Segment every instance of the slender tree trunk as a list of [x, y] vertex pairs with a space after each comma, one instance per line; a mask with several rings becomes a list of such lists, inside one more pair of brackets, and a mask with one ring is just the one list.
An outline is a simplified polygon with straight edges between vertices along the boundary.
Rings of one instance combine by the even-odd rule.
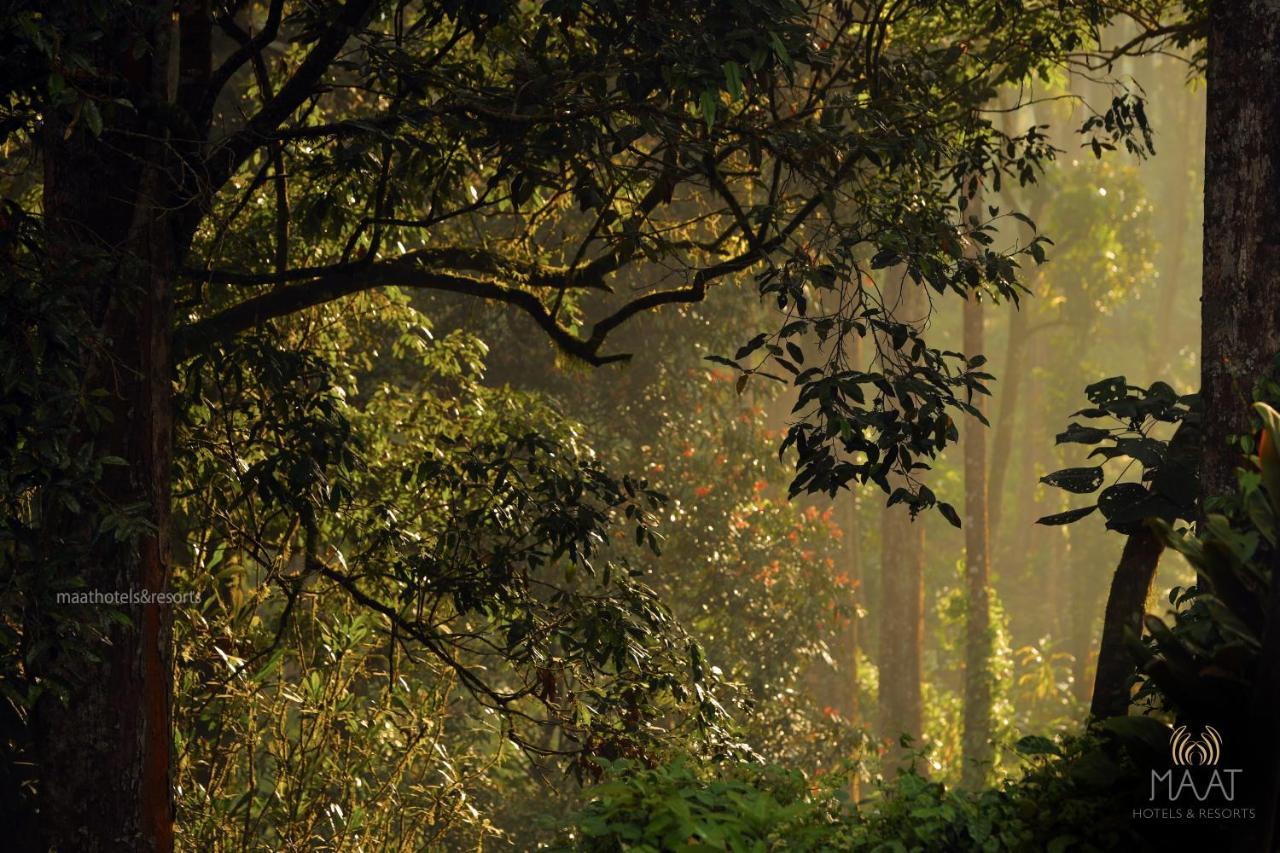
[[1011, 303], [1009, 307], [1010, 320], [1004, 370], [999, 378], [1000, 406], [995, 426], [990, 468], [988, 528], [993, 539], [998, 535], [1004, 504], [1003, 497], [1006, 475], [1012, 453], [1014, 426], [1020, 395], [1028, 328], [1025, 304], [1020, 307]]
[[1083, 704], [1090, 700], [1093, 681], [1090, 668], [1094, 666], [1093, 655], [1096, 646], [1093, 632], [1102, 581], [1096, 570], [1099, 560], [1095, 550], [1099, 541], [1080, 530], [1067, 527], [1062, 538], [1063, 550], [1060, 560], [1067, 568], [1066, 582], [1067, 594], [1066, 646], [1074, 661], [1073, 676], [1074, 696]]
[[[845, 549], [848, 572], [851, 610], [844, 653], [849, 669], [848, 688], [848, 720], [859, 725], [862, 713], [860, 695], [861, 687], [859, 680], [860, 626], [859, 608], [862, 603], [862, 591], [863, 565], [861, 516], [862, 506], [858, 492], [852, 490], [846, 501], [847, 522], [845, 526]], [[856, 365], [861, 361], [861, 337], [854, 336], [852, 344], [851, 361]], [[853, 795], [857, 796], [857, 780], [855, 776]]]
[[[1265, 373], [1280, 348], [1280, 144], [1280, 0], [1255, 0], [1245, 3], [1214, 2], [1209, 4], [1202, 327], [1202, 392], [1206, 414], [1202, 432], [1202, 497], [1211, 499], [1231, 492], [1238, 455], [1227, 439], [1248, 430], [1248, 404], [1253, 383]], [[1280, 731], [1274, 723], [1280, 689], [1280, 571], [1273, 571], [1260, 667], [1255, 679], [1249, 743], [1256, 760], [1258, 815], [1251, 846], [1258, 850], [1272, 850], [1276, 841], [1277, 804], [1280, 799]]]
[[1008, 531], [1006, 551], [1009, 560], [1001, 566], [1007, 566], [1015, 560], [1024, 559], [1032, 546], [1032, 533], [1041, 529], [1034, 526], [1034, 520], [1044, 514], [1042, 501], [1036, 499], [1038, 472], [1043, 470], [1039, 456], [1044, 452], [1051, 434], [1046, 427], [1044, 383], [1035, 380], [1034, 374], [1043, 352], [1042, 338], [1033, 338], [1027, 345], [1025, 361], [1022, 368], [1030, 381], [1021, 432], [1025, 439], [1019, 443], [1019, 456], [1015, 473], [1013, 510], [1015, 527]]
[[907, 573], [907, 610], [906, 619], [909, 626], [909, 640], [907, 654], [907, 671], [909, 675], [909, 688], [906, 694], [907, 715], [913, 726], [912, 732], [920, 736], [924, 734], [923, 664], [925, 609], [926, 528], [923, 519], [918, 519], [912, 523], [907, 535], [909, 544], [905, 568]]
[[1134, 658], [1127, 648], [1126, 637], [1140, 635], [1145, 606], [1164, 545], [1153, 532], [1144, 527], [1129, 536], [1111, 582], [1104, 618], [1090, 711], [1092, 717], [1099, 718], [1127, 715], [1130, 702], [1129, 680], [1135, 671]]
[[924, 526], [921, 521], [913, 521], [902, 507], [886, 507], [882, 512], [882, 537], [881, 560], [882, 593], [879, 659], [880, 669], [878, 715], [878, 727], [882, 737], [893, 738], [906, 734], [918, 738], [922, 731], [922, 679]]
[[[970, 424], [963, 441], [965, 497], [965, 572], [966, 606], [964, 701], [963, 714], [963, 784], [972, 787], [980, 786], [986, 778], [992, 759], [992, 729], [991, 714], [992, 692], [990, 665], [991, 643], [989, 588], [987, 495], [985, 431], [975, 419]], [[972, 293], [964, 305], [964, 352], [971, 356], [981, 353], [984, 347], [982, 302]]]
[[[861, 642], [861, 621], [859, 610], [862, 600], [863, 557], [862, 552], [861, 517], [862, 506], [857, 492], [853, 490], [846, 500], [846, 522], [844, 528], [846, 561], [849, 580], [849, 602], [851, 611], [845, 633], [843, 657], [847, 662], [848, 672], [846, 679], [846, 719], [854, 726], [862, 726], [861, 687], [859, 672], [859, 661]], [[855, 772], [850, 780], [850, 797], [853, 802], [860, 800], [860, 778]]]
[[848, 519], [845, 528], [847, 564], [850, 591], [849, 602], [851, 610], [843, 652], [848, 668], [847, 691], [847, 718], [856, 725], [860, 720], [861, 714], [860, 685], [858, 667], [861, 641], [859, 609], [862, 597], [861, 510], [856, 494], [851, 494], [846, 501]]
[[[902, 506], [884, 507], [881, 518], [881, 554], [880, 593], [878, 729], [882, 737], [893, 738], [906, 734], [919, 739], [923, 729], [922, 691], [924, 528], [923, 521], [913, 521]], [[897, 268], [888, 273], [889, 280], [883, 289], [888, 307], [904, 322], [911, 322], [921, 315], [923, 294], [905, 275], [905, 270]]]

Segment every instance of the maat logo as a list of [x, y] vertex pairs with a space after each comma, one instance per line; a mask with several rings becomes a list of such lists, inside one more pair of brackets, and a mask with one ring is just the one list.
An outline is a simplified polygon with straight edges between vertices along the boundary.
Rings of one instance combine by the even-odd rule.
[[1151, 769], [1148, 806], [1133, 809], [1133, 818], [1144, 820], [1250, 820], [1256, 817], [1255, 808], [1237, 805], [1237, 781], [1244, 771], [1239, 768], [1222, 767], [1223, 737], [1216, 728], [1206, 725], [1198, 732], [1194, 732], [1184, 725], [1173, 729], [1169, 739], [1171, 766], [1163, 770]]
[[1221, 756], [1222, 739], [1220, 733], [1211, 726], [1206, 726], [1198, 739], [1193, 737], [1185, 726], [1180, 726], [1171, 734], [1170, 743], [1172, 761], [1175, 766], [1216, 766]]

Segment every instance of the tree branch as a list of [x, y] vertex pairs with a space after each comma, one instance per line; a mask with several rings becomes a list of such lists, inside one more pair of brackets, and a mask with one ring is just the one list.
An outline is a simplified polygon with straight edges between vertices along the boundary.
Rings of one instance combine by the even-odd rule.
[[[372, 8], [376, 5], [376, 0], [348, 0], [330, 26], [320, 37], [294, 73], [279, 90], [244, 127], [217, 145], [205, 160], [200, 173], [203, 185], [197, 195], [198, 202], [184, 224], [190, 233], [210, 208], [216, 193], [254, 151], [271, 141], [277, 128], [314, 93], [318, 84], [348, 40], [360, 30]], [[246, 45], [245, 60], [249, 59], [257, 48]]]
[[394, 286], [464, 294], [514, 306], [530, 316], [563, 351], [596, 366], [627, 359], [628, 355], [599, 356], [597, 352], [604, 338], [591, 344], [573, 335], [556, 322], [536, 295], [528, 291], [511, 288], [489, 281], [450, 273], [426, 270], [414, 263], [398, 260], [384, 263], [346, 265], [335, 268], [309, 282], [283, 287], [250, 299], [180, 330], [175, 339], [175, 360], [179, 362], [196, 354], [214, 343], [260, 325], [269, 320], [377, 287]]
[[[707, 285], [718, 278], [747, 269], [780, 247], [821, 203], [821, 195], [812, 197], [774, 237], [736, 256], [695, 272], [688, 287], [649, 293], [632, 300], [593, 325], [590, 336], [584, 340], [561, 327], [536, 294], [483, 279], [424, 269], [417, 264], [417, 253], [393, 261], [339, 265], [319, 272], [311, 281], [272, 290], [196, 322], [176, 333], [174, 346], [175, 363], [179, 363], [220, 341], [279, 317], [376, 287], [393, 286], [463, 294], [515, 306], [533, 319], [562, 351], [595, 366], [631, 359], [629, 354], [598, 355], [609, 333], [636, 315], [665, 305], [700, 302], [705, 296]], [[611, 270], [617, 259], [608, 255], [596, 261], [603, 270]], [[301, 272], [294, 270], [275, 277], [280, 283]], [[270, 283], [273, 277], [262, 277], [259, 283]], [[576, 282], [585, 269], [573, 276]]]

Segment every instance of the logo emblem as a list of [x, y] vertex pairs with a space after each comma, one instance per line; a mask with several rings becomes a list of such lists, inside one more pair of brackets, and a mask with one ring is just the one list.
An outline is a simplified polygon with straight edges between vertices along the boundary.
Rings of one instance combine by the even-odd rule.
[[1173, 764], [1177, 766], [1215, 766], [1220, 758], [1222, 739], [1218, 731], [1211, 726], [1206, 726], [1199, 738], [1193, 738], [1185, 726], [1180, 726], [1171, 734], [1170, 745]]

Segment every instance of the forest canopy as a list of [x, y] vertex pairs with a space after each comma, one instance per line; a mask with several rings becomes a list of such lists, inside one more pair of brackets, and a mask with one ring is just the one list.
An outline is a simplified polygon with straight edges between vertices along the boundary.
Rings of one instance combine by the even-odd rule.
[[[1270, 690], [1274, 451], [1276, 320], [1248, 314], [1276, 293], [1258, 249], [1273, 238], [1274, 154], [1261, 143], [1280, 120], [1265, 93], [1280, 71], [1253, 49], [1280, 32], [1280, 9], [1155, 2], [561, 2], [111, 1], [9, 4], [0, 15], [3, 149], [0, 544], [5, 818], [33, 850], [711, 846], [1102, 849], [1151, 837], [1109, 805], [1181, 725], [1257, 742], [1244, 842], [1267, 850], [1280, 788], [1280, 751], [1259, 720]], [[1203, 317], [1194, 300], [1201, 204], [1205, 211]], [[1208, 102], [1207, 145], [1180, 131]], [[1155, 585], [1174, 609], [1147, 616]]]

